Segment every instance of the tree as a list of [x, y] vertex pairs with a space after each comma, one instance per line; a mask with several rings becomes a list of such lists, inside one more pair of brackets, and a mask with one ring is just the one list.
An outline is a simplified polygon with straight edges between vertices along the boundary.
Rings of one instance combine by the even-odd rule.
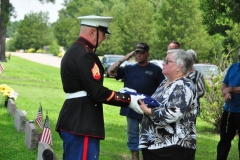
[[[222, 36], [221, 46], [217, 46], [218, 48], [220, 47], [224, 47], [224, 50], [219, 53], [224, 54], [228, 54], [229, 52], [234, 54], [235, 53], [231, 51], [236, 47], [239, 47], [240, 44], [238, 39], [233, 37], [235, 36], [234, 35], [239, 38], [240, 30], [235, 27], [239, 27], [240, 19], [240, 14], [239, 16], [240, 8], [240, 1], [238, 0], [220, 0], [216, 1], [208, 0], [201, 0], [201, 8], [203, 11], [203, 17], [204, 21], [202, 22], [207, 26], [208, 34], [213, 35], [217, 34]], [[218, 41], [215, 38], [214, 41]]]
[[16, 40], [16, 47], [18, 47], [18, 49], [27, 49], [31, 48], [38, 49], [43, 49], [44, 44], [45, 46], [50, 45], [54, 38], [53, 32], [52, 31], [48, 22], [48, 13], [44, 12], [34, 13], [32, 12], [24, 16], [24, 20], [22, 20], [18, 26], [17, 31], [15, 36]]
[[209, 40], [209, 37], [204, 25], [202, 23], [202, 13], [198, 6], [200, 6], [199, 1], [194, 0], [172, 1], [163, 0], [161, 3], [159, 11], [160, 11], [156, 16], [156, 21], [158, 25], [157, 29], [157, 33], [158, 39], [156, 37], [155, 48], [160, 58], [164, 58], [166, 55], [167, 46], [170, 41], [175, 40], [179, 41], [181, 44], [181, 48], [186, 49], [184, 50], [190, 49], [194, 49], [198, 55], [198, 59], [207, 59], [206, 55], [212, 46]]
[[[121, 2], [112, 7], [111, 12], [115, 16], [112, 23], [109, 25], [111, 25], [111, 29], [113, 33], [110, 38], [105, 41], [99, 50], [99, 51], [104, 49], [106, 51], [104, 52], [116, 53], [116, 47], [120, 53], [121, 54], [125, 54], [135, 49], [135, 46], [139, 41], [146, 42], [150, 45], [150, 50], [152, 50], [151, 46], [152, 45], [148, 43], [153, 35], [152, 29], [154, 28], [154, 9], [153, 4], [148, 1], [144, 0], [130, 0], [125, 3]], [[104, 46], [107, 42], [108, 44], [109, 45]], [[120, 16], [117, 15], [122, 15]]]
[[[5, 62], [6, 62], [5, 52], [5, 48], [6, 44], [5, 42], [6, 36], [7, 26], [9, 22], [10, 16], [12, 16], [14, 12], [14, 8], [10, 2], [8, 1], [10, 0], [0, 0], [0, 9], [1, 7], [0, 14], [0, 61]], [[55, 0], [38, 0], [43, 3], [46, 2], [55, 2]]]
[[49, 48], [50, 53], [57, 56], [59, 54], [60, 50], [60, 46], [58, 45], [56, 40], [54, 40], [51, 44]]
[[59, 18], [53, 27], [54, 27], [54, 34], [59, 44], [67, 48], [77, 39], [79, 34], [80, 28], [80, 22], [77, 18], [77, 17], [87, 15], [102, 15], [103, 9], [104, 11], [104, 6], [102, 2], [100, 1], [91, 0], [85, 1], [80, 0], [76, 0], [74, 1], [70, 1], [69, 3], [65, 3], [66, 9], [63, 9], [59, 11]]
[[225, 18], [221, 20], [225, 20], [230, 19], [237, 23], [239, 23], [240, 21], [240, 0], [201, 0], [203, 5], [204, 5], [205, 10], [209, 16], [207, 17], [205, 17], [209, 24], [215, 25], [220, 21], [218, 21], [220, 17], [225, 17]]
[[19, 21], [14, 21], [16, 22], [10, 22], [7, 28], [6, 38], [7, 36], [7, 38], [14, 37], [15, 32], [16, 32], [17, 27], [19, 23]]
[[125, 3], [122, 3], [121, 0], [116, 1], [116, 0], [113, 1], [115, 2], [108, 2], [108, 4], [114, 4], [107, 9], [106, 8], [107, 12], [109, 9], [109, 13], [105, 13], [105, 15], [112, 16], [113, 18], [112, 22], [109, 25], [109, 30], [110, 30], [112, 34], [108, 35], [107, 36], [106, 40], [105, 40], [101, 43], [101, 47], [99, 47], [97, 53], [98, 55], [111, 54], [122, 54], [127, 52], [124, 52], [122, 44], [123, 44], [122, 39], [121, 37], [122, 33], [119, 27], [119, 23], [121, 23], [121, 16], [118, 15], [122, 15], [125, 12], [126, 8], [126, 7]]
[[10, 18], [9, 17], [12, 13], [14, 10], [13, 6], [12, 5], [9, 1], [10, 0], [1, 0], [0, 3], [1, 6], [0, 7], [1, 11], [0, 9], [0, 61], [6, 62], [5, 51], [5, 42], [7, 29], [7, 25], [9, 21]]
[[67, 48], [69, 45], [66, 37], [69, 32], [69, 26], [70, 28], [69, 24], [71, 24], [72, 19], [63, 17], [59, 19], [53, 24], [53, 30], [55, 37], [56, 38], [59, 45], [65, 47], [63, 48]]

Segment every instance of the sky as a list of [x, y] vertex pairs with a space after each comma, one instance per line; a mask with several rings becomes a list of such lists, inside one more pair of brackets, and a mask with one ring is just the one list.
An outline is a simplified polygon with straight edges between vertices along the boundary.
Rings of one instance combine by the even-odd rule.
[[23, 20], [25, 14], [29, 14], [31, 11], [34, 12], [41, 12], [39, 11], [49, 12], [49, 22], [56, 22], [58, 18], [58, 11], [64, 7], [60, 4], [62, 4], [64, 0], [55, 0], [55, 4], [51, 3], [45, 3], [43, 4], [38, 1], [40, 0], [10, 0], [10, 3], [12, 3], [15, 9], [17, 16], [16, 18], [11, 18], [12, 23], [14, 21], [16, 21]]

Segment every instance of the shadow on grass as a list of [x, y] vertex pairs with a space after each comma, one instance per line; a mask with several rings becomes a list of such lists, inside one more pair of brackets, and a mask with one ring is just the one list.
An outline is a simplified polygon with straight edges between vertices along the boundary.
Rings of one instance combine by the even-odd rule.
[[197, 117], [197, 133], [206, 133], [207, 132], [213, 134], [218, 134], [215, 130], [213, 125], [210, 124], [202, 120], [201, 118]]

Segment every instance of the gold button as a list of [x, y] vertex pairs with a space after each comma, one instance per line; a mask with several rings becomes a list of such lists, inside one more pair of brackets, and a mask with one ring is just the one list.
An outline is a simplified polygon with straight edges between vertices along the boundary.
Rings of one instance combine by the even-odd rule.
[[119, 98], [118, 95], [117, 98]]
[[123, 95], [123, 100], [125, 98]]
[[97, 106], [97, 104], [94, 105]]

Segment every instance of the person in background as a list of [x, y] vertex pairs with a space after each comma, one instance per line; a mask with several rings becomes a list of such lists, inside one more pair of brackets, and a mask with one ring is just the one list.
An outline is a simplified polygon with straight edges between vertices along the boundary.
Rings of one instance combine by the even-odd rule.
[[103, 107], [102, 103], [118, 106], [128, 107], [128, 106], [141, 111], [137, 102], [140, 97], [113, 91], [103, 86], [103, 78], [104, 70], [99, 58], [95, 53], [96, 49], [106, 37], [106, 34], [110, 34], [108, 29], [108, 25], [112, 18], [113, 17], [89, 16], [78, 17], [82, 20], [81, 23], [80, 37], [76, 41], [67, 51], [61, 61], [61, 78], [64, 92], [66, 93], [66, 97], [58, 118], [56, 129], [63, 141], [63, 147], [64, 151], [63, 156], [63, 160], [99, 160], [100, 144], [100, 140], [104, 139], [105, 135], [103, 115]]
[[[162, 73], [162, 69], [158, 66], [149, 62], [148, 59], [150, 55], [149, 51], [149, 47], [147, 43], [143, 42], [138, 42], [135, 48], [135, 50], [129, 53], [122, 59], [111, 66], [108, 72], [111, 76], [115, 76], [116, 79], [124, 79], [124, 87], [130, 88], [135, 90], [135, 91], [149, 96], [153, 94], [159, 85], [165, 78]], [[128, 139], [127, 144], [128, 148], [131, 152], [132, 156], [132, 160], [139, 160], [139, 125], [143, 115], [136, 112], [130, 108], [122, 107], [120, 111], [120, 115], [126, 116], [127, 124], [127, 133]], [[132, 65], [125, 65], [125, 67], [119, 67], [122, 63], [132, 57], [134, 54], [137, 63]]]
[[[231, 146], [231, 142], [235, 136], [236, 135], [236, 131], [240, 132], [240, 62], [239, 62], [232, 64], [229, 68], [226, 74], [222, 83], [222, 94], [225, 101], [225, 106], [224, 104], [223, 112], [221, 117], [220, 132], [220, 140], [217, 147], [217, 160], [227, 160], [228, 154], [230, 150]], [[240, 151], [240, 140], [238, 140], [238, 151]], [[238, 61], [240, 61], [240, 52], [239, 50], [238, 57]], [[240, 156], [239, 154], [239, 158], [235, 158], [240, 160]]]
[[197, 115], [200, 116], [200, 98], [204, 96], [206, 87], [205, 88], [205, 83], [203, 75], [198, 71], [195, 70], [193, 66], [193, 64], [195, 64], [197, 60], [197, 55], [195, 51], [191, 49], [190, 49], [186, 51], [186, 53], [191, 55], [192, 57], [192, 65], [189, 70], [187, 77], [188, 78], [192, 80], [196, 87], [197, 93], [197, 105], [198, 103], [197, 111]]
[[175, 49], [180, 49], [180, 47], [181, 47], [179, 42], [175, 41], [171, 41], [168, 46], [168, 50]]
[[179, 49], [174, 50], [168, 50], [167, 53], [166, 59], [163, 64], [163, 69], [162, 73], [167, 77], [160, 85], [151, 97], [162, 104], [158, 107], [150, 108], [141, 101], [143, 100], [139, 100], [141, 109], [144, 112], [140, 131], [140, 142], [139, 146], [142, 150], [144, 160], [194, 160], [196, 148], [196, 129], [195, 122], [197, 111], [197, 95], [194, 83], [189, 79], [186, 76], [192, 64], [192, 57], [183, 50]]

